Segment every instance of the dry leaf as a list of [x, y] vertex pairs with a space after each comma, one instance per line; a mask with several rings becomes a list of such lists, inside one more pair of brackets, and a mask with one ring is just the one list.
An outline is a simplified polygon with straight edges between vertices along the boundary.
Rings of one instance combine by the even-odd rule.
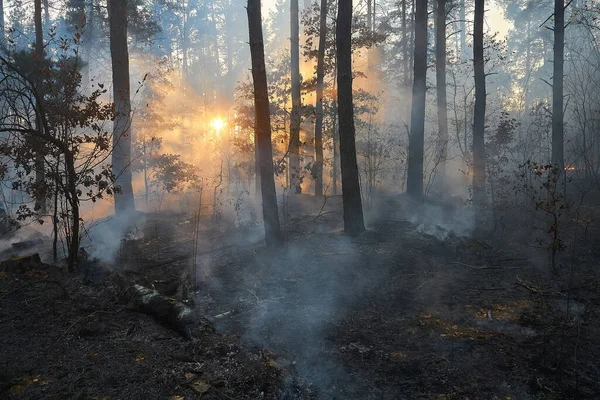
[[179, 395], [174, 395], [169, 399], [172, 400], [184, 400], [184, 397]]
[[193, 373], [188, 372], [184, 374], [185, 379], [188, 381], [190, 381], [197, 377], [197, 375]]
[[192, 389], [198, 393], [202, 394], [207, 392], [211, 387], [211, 385], [201, 380], [197, 380], [191, 383], [191, 385]]
[[390, 354], [390, 359], [393, 361], [401, 361], [407, 358], [407, 355], [401, 352], [394, 352]]

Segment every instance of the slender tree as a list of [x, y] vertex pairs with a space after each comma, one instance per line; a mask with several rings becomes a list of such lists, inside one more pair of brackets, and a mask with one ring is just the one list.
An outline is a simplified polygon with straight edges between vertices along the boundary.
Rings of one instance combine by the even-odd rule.
[[461, 56], [466, 59], [467, 55], [466, 34], [466, 9], [465, 0], [460, 0], [459, 9], [459, 14], [460, 36], [460, 46]]
[[93, 43], [95, 39], [95, 13], [94, 0], [89, 0], [86, 6], [86, 22], [84, 34], [84, 41], [83, 45], [85, 58], [85, 63], [83, 73], [83, 77], [82, 81], [83, 85], [88, 85], [90, 81], [90, 66], [92, 49]]
[[338, 102], [340, 154], [341, 164], [344, 226], [347, 233], [355, 234], [365, 230], [364, 223], [356, 151], [352, 84], [352, 51], [351, 47], [352, 15], [352, 0], [338, 1], [338, 13], [336, 29]]
[[552, 164], [558, 168], [561, 173], [564, 167], [564, 121], [563, 98], [564, 72], [564, 44], [565, 26], [564, 19], [565, 9], [564, 0], [555, 0], [554, 11], [554, 51], [553, 74], [553, 82], [552, 86], [553, 90], [552, 125]]
[[437, 102], [438, 130], [438, 136], [437, 151], [439, 159], [438, 171], [442, 184], [445, 181], [448, 138], [447, 92], [446, 94], [446, 0], [437, 0], [435, 47], [436, 57], [436, 80]]
[[298, 0], [290, 0], [291, 30], [291, 85], [292, 107], [290, 119], [290, 133], [289, 156], [289, 170], [292, 188], [296, 194], [301, 194], [300, 173], [300, 141], [301, 103], [299, 53], [299, 17]]
[[425, 116], [426, 84], [427, 56], [427, 0], [416, 0], [415, 31], [414, 63], [411, 120], [408, 161], [407, 182], [407, 193], [412, 197], [418, 200], [422, 200], [423, 196], [424, 138]]
[[402, 58], [404, 86], [408, 89], [410, 79], [409, 72], [409, 49], [408, 45], [409, 39], [407, 24], [407, 0], [402, 0], [401, 5], [401, 16], [402, 20], [401, 24], [402, 28], [402, 52], [403, 58]]
[[484, 26], [484, 12], [485, 0], [475, 0], [474, 29], [473, 49], [474, 65], [475, 89], [475, 99], [473, 123], [473, 201], [476, 206], [480, 206], [485, 200], [486, 195], [485, 192], [486, 173], [485, 168], [485, 142], [484, 138], [485, 128], [486, 98], [486, 89], [484, 65], [484, 42], [483, 38]]
[[43, 1], [44, 5], [44, 23], [47, 28], [50, 24], [49, 2], [49, 0], [45, 0]]
[[2, 38], [4, 35], [4, 19], [5, 21], [4, 14], [4, 1], [2, 0], [0, 0], [0, 29], [2, 29]]
[[108, 14], [110, 38], [110, 48], [112, 64], [113, 92], [115, 107], [115, 117], [113, 125], [113, 142], [112, 169], [116, 179], [115, 184], [120, 188], [120, 192], [115, 194], [115, 215], [124, 215], [135, 209], [132, 185], [131, 156], [131, 110], [129, 64], [129, 57], [127, 45], [127, 12], [128, 0], [108, 0]]
[[315, 133], [315, 150], [316, 168], [315, 191], [315, 196], [323, 197], [323, 123], [324, 115], [323, 98], [324, 94], [325, 56], [326, 39], [327, 31], [327, 24], [328, 0], [321, 0], [319, 34], [319, 41], [317, 59], [317, 69], [316, 73], [317, 77], [316, 90], [316, 110]]
[[[36, 65], [37, 63], [35, 80], [36, 84], [36, 89], [39, 93], [42, 89], [42, 80], [41, 71], [45, 56], [44, 53], [42, 15], [42, 5], [41, 0], [34, 0], [34, 7], [35, 44], [34, 49], [34, 61]], [[46, 181], [45, 166], [44, 147], [43, 142], [34, 137], [33, 141], [36, 152], [35, 168], [36, 170], [36, 204], [35, 208], [42, 214], [46, 214]], [[42, 124], [42, 117], [40, 114], [40, 107], [35, 107], [38, 111], [36, 122], [37, 126], [40, 131]]]
[[249, 28], [249, 38], [252, 66], [256, 118], [255, 127], [257, 146], [259, 157], [259, 167], [265, 237], [267, 248], [276, 248], [281, 246], [283, 242], [278, 216], [278, 209], [275, 186], [272, 153], [271, 132], [269, 103], [263, 41], [261, 7], [260, 0], [248, 0], [247, 9]]

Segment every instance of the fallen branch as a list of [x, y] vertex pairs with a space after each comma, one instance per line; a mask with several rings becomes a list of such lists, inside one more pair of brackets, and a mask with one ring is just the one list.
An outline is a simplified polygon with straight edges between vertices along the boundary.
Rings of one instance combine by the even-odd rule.
[[538, 294], [543, 295], [544, 293], [543, 291], [533, 286], [532, 286], [518, 276], [516, 276], [516, 280], [518, 281], [515, 283], [519, 286], [523, 287], [528, 290], [535, 294]]
[[491, 266], [475, 266], [467, 264], [460, 262], [452, 262], [452, 264], [464, 266], [473, 269], [477, 270], [496, 269], [519, 269], [522, 267], [513, 267]]
[[233, 310], [232, 310], [214, 316], [213, 319], [220, 319], [226, 317], [230, 315], [235, 311]]
[[[194, 328], [198, 321], [192, 310], [184, 304], [166, 296], [162, 295], [156, 291], [136, 284], [133, 288], [134, 290], [134, 298], [133, 303], [135, 308], [140, 310], [140, 311], [153, 317], [163, 324], [179, 333], [186, 338], [194, 338]], [[204, 324], [210, 324], [206, 320]]]

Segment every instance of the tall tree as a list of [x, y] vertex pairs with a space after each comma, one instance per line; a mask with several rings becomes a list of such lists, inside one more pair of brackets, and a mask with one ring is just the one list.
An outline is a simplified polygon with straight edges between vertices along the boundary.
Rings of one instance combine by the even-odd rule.
[[437, 102], [438, 130], [438, 136], [437, 151], [439, 159], [438, 170], [442, 183], [445, 182], [448, 139], [448, 125], [447, 104], [446, 81], [446, 0], [437, 0], [436, 29], [435, 41], [436, 65], [436, 80]]
[[344, 226], [346, 233], [355, 234], [365, 230], [358, 170], [356, 151], [352, 85], [352, 47], [351, 43], [352, 31], [352, 0], [338, 1], [338, 12], [336, 29], [338, 102], [340, 154], [341, 166]]
[[466, 9], [465, 0], [460, 0], [459, 9], [460, 36], [460, 49], [462, 57], [465, 58], [467, 57], [466, 32]]
[[410, 79], [409, 74], [409, 48], [408, 46], [409, 38], [407, 26], [407, 0], [402, 0], [401, 7], [401, 15], [402, 23], [401, 21], [402, 37], [402, 48], [403, 72], [404, 86], [408, 89]]
[[115, 183], [121, 190], [115, 194], [115, 215], [125, 215], [130, 211], [135, 210], [135, 206], [132, 185], [131, 156], [131, 109], [129, 63], [129, 57], [127, 43], [127, 12], [128, 0], [108, 0], [108, 14], [110, 38], [110, 48], [112, 65], [113, 93], [115, 108], [115, 116], [113, 126], [113, 140], [112, 169], [116, 179]]
[[252, 66], [256, 118], [255, 128], [259, 160], [260, 180], [262, 200], [262, 205], [266, 244], [268, 248], [280, 247], [283, 242], [278, 216], [278, 209], [274, 179], [269, 103], [263, 41], [261, 7], [260, 0], [248, 0], [247, 9], [249, 28], [249, 38]]
[[564, 72], [564, 42], [565, 28], [564, 17], [565, 9], [564, 0], [555, 0], [554, 9], [554, 51], [553, 74], [553, 82], [552, 86], [553, 92], [552, 121], [552, 164], [558, 168], [561, 174], [564, 167], [564, 121], [563, 98]]
[[2, 38], [4, 35], [4, 19], [5, 21], [4, 14], [4, 1], [2, 0], [0, 0], [0, 29], [2, 29]]
[[45, 0], [43, 1], [44, 5], [44, 23], [48, 28], [50, 24], [49, 1], [49, 0]]
[[425, 117], [426, 83], [427, 59], [427, 22], [428, 24], [427, 0], [416, 0], [415, 25], [414, 70], [412, 98], [411, 120], [409, 146], [407, 180], [407, 193], [412, 197], [418, 200], [422, 200], [423, 196], [424, 139]]
[[[42, 90], [42, 79], [41, 72], [44, 59], [43, 29], [42, 20], [42, 7], [41, 0], [34, 0], [34, 7], [35, 44], [34, 49], [34, 61], [36, 65], [37, 63], [35, 80], [36, 84], [36, 89], [38, 92]], [[36, 160], [35, 164], [36, 168], [36, 203], [35, 208], [43, 214], [46, 214], [46, 182], [44, 149], [43, 142], [38, 139], [33, 139], [34, 144], [36, 151]], [[42, 116], [40, 113], [39, 103], [37, 108], [38, 112], [36, 122], [38, 131], [42, 125]]]
[[290, 133], [289, 156], [289, 170], [292, 188], [296, 194], [301, 194], [300, 169], [300, 138], [301, 106], [299, 51], [299, 17], [298, 0], [290, 0], [291, 32], [291, 87], [292, 107], [290, 119]]
[[474, 65], [475, 91], [475, 99], [473, 123], [473, 201], [476, 206], [480, 206], [485, 200], [486, 195], [485, 188], [486, 177], [485, 164], [485, 134], [486, 90], [484, 63], [484, 12], [485, 0], [475, 0], [474, 29], [473, 49]]
[[316, 168], [315, 191], [315, 196], [323, 197], [323, 129], [324, 109], [323, 105], [324, 87], [325, 63], [325, 51], [327, 35], [327, 22], [328, 0], [321, 0], [320, 13], [319, 36], [319, 41], [317, 59], [317, 69], [316, 73], [317, 77], [316, 88], [316, 109], [315, 132], [315, 148]]

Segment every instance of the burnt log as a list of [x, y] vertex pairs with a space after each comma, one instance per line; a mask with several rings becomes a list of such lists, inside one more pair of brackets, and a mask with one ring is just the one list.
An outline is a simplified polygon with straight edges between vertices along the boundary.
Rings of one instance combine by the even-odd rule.
[[133, 288], [135, 292], [133, 298], [133, 302], [134, 308], [144, 313], [153, 317], [162, 324], [177, 332], [186, 338], [191, 339], [197, 337], [201, 327], [213, 331], [215, 331], [209, 321], [194, 314], [193, 310], [188, 306], [169, 297], [163, 295], [155, 290], [136, 284]]

